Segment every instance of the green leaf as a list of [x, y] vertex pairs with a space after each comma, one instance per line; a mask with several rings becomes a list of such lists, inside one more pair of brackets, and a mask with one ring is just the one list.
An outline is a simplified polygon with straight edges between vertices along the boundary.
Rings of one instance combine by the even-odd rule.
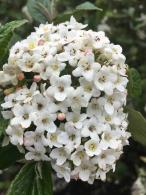
[[53, 189], [52, 183], [51, 172], [51, 168], [50, 163], [46, 162], [43, 162], [41, 165], [41, 177], [37, 175], [35, 179], [35, 184], [34, 188], [33, 193], [32, 195], [52, 195], [53, 193], [52, 189]]
[[46, 195], [51, 195], [53, 194], [52, 189], [52, 183], [51, 174], [50, 163], [48, 162], [42, 162], [41, 165], [41, 177], [37, 174], [36, 169], [36, 164], [34, 163], [30, 163], [25, 165], [20, 171], [10, 186], [9, 191], [8, 189], [7, 195]]
[[14, 30], [22, 25], [26, 23], [26, 20], [20, 20], [16, 21], [13, 21], [6, 24], [0, 27], [0, 56], [1, 62], [2, 60], [5, 56], [8, 50], [11, 39], [13, 35]]
[[63, 13], [56, 16], [53, 20], [55, 23], [65, 22], [65, 21], [70, 19], [71, 16], [73, 16], [78, 20], [80, 20], [81, 17], [89, 11], [101, 11], [103, 10], [97, 7], [93, 4], [92, 3], [87, 1], [88, 2], [85, 2], [79, 5], [73, 10], [66, 11]]
[[81, 4], [76, 7], [76, 10], [80, 10], [93, 11], [103, 11], [101, 10], [103, 9], [99, 8], [92, 3], [87, 1]]
[[141, 95], [142, 89], [141, 78], [139, 73], [136, 69], [132, 68], [129, 68], [128, 71], [128, 77], [129, 81], [128, 86], [128, 92], [129, 96], [133, 97], [137, 97]]
[[128, 116], [129, 124], [128, 129], [131, 133], [134, 140], [139, 142], [140, 143], [144, 145], [146, 145], [146, 121], [144, 117], [143, 117], [141, 113], [133, 109], [129, 108], [128, 109]]
[[23, 157], [22, 153], [21, 155], [20, 153], [16, 147], [12, 145], [7, 145], [9, 146], [1, 147], [0, 148], [0, 170], [3, 169], [7, 168], [15, 163], [15, 162]]
[[29, 163], [31, 164], [27, 164], [23, 167], [22, 168], [15, 178], [11, 184], [7, 193], [7, 195], [30, 195], [32, 194], [32, 190], [34, 185], [35, 173], [35, 164], [33, 163]]
[[48, 21], [51, 22], [52, 18], [51, 11], [51, 7], [50, 9], [51, 4], [50, 0], [28, 0], [28, 1], [27, 5], [28, 11], [33, 19], [37, 22], [40, 23], [44, 23]]
[[0, 138], [1, 136], [7, 127], [8, 125], [8, 120], [5, 120], [2, 115], [1, 110], [2, 112], [2, 108], [1, 105], [4, 100], [4, 98], [3, 94], [0, 93]]
[[2, 118], [1, 113], [0, 115], [0, 136], [1, 136], [7, 127], [8, 125], [8, 121]]

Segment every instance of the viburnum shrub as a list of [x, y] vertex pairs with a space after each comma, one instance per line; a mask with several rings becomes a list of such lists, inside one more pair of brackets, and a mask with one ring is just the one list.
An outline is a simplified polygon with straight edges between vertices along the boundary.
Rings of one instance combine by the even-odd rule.
[[[42, 24], [24, 40], [18, 42], [11, 48], [7, 64], [4, 64], [0, 79], [0, 84], [6, 87], [4, 103], [2, 103], [3, 112], [2, 113], [4, 118], [9, 120], [8, 126], [5, 130], [11, 144], [17, 146], [20, 152], [25, 153], [25, 159], [28, 161], [50, 161], [59, 178], [63, 178], [68, 182], [72, 179], [80, 179], [91, 184], [97, 179], [105, 180], [108, 172], [115, 169], [116, 162], [123, 152], [123, 146], [127, 145], [130, 133], [126, 132], [127, 126], [127, 113], [124, 112], [124, 107], [126, 103], [127, 91], [126, 87], [128, 82], [127, 75], [127, 67], [125, 63], [125, 57], [122, 53], [122, 48], [118, 45], [113, 45], [103, 31], [96, 32], [91, 30], [84, 30], [88, 26], [77, 22], [72, 16], [70, 21], [56, 25], [50, 24]], [[6, 88], [10, 85], [15, 85], [8, 89]]]

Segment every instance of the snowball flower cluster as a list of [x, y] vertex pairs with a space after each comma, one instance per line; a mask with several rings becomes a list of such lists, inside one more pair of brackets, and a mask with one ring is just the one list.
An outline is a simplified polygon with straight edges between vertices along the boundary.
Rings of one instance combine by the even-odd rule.
[[10, 142], [24, 152], [26, 160], [42, 161], [50, 161], [59, 178], [63, 178], [68, 182], [72, 179], [80, 179], [89, 183], [93, 183], [95, 179], [106, 180], [106, 174], [112, 169], [114, 172], [116, 163], [123, 151], [123, 146], [128, 144], [128, 139], [130, 135], [126, 130], [128, 125], [127, 120], [127, 115], [124, 111], [127, 93], [126, 87], [128, 81], [126, 73], [125, 57], [122, 53], [122, 48], [118, 45], [112, 44], [102, 31], [96, 32], [89, 30], [82, 30], [87, 26], [77, 22], [72, 16], [70, 21], [58, 25], [48, 24], [42, 24], [29, 36], [24, 40], [18, 42], [11, 48], [8, 63], [3, 66], [3, 70], [1, 73], [0, 84], [4, 86], [10, 85], [14, 85], [15, 91], [5, 96], [5, 100], [2, 105], [4, 118], [10, 121], [6, 131]]

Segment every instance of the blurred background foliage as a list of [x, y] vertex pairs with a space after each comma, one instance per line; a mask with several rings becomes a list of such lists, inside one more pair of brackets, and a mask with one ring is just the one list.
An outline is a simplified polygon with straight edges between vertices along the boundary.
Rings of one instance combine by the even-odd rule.
[[[96, 30], [101, 30], [105, 31], [110, 40], [116, 44], [120, 44], [123, 48], [123, 52], [126, 56], [128, 66], [136, 69], [134, 80], [136, 77], [137, 87], [139, 91], [137, 95], [131, 95], [128, 99], [128, 104], [133, 106], [138, 110], [146, 117], [145, 107], [146, 101], [146, 22], [146, 0], [92, 0], [88, 2], [95, 5], [90, 7], [87, 3], [86, 11], [76, 6], [86, 1], [82, 0], [53, 0], [52, 3], [48, 0], [0, 0], [0, 23], [3, 24], [14, 20], [26, 18], [29, 22], [19, 29], [15, 31], [11, 45], [25, 37], [32, 31], [34, 26], [38, 26], [40, 22], [53, 21], [56, 23], [67, 19], [73, 14], [79, 21], [90, 24], [87, 27]], [[55, 195], [71, 195], [75, 194], [96, 195], [146, 195], [146, 147], [130, 139], [130, 146], [126, 147], [123, 155], [117, 165], [116, 173], [110, 173], [106, 182], [97, 181], [93, 186], [78, 181], [74, 181], [67, 185], [63, 181], [54, 179], [54, 187]], [[5, 194], [10, 182], [16, 173], [20, 166], [20, 163], [18, 163], [6, 171], [0, 173], [0, 195]], [[50, 4], [52, 8], [50, 11]], [[54, 4], [56, 9], [54, 11]]]

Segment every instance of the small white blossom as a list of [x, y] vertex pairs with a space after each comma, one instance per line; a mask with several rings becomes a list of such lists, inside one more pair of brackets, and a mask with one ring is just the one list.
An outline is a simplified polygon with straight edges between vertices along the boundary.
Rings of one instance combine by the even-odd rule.
[[85, 143], [85, 149], [87, 154], [91, 157], [95, 155], [99, 155], [101, 152], [101, 147], [100, 149], [99, 141], [98, 141], [95, 139], [91, 139]]
[[13, 111], [15, 117], [12, 119], [11, 120], [11, 125], [20, 125], [24, 128], [28, 128], [31, 124], [32, 120], [31, 115], [32, 111], [32, 107], [31, 106], [26, 104], [22, 106], [18, 104], [14, 106]]
[[7, 130], [6, 128], [6, 133], [8, 134], [10, 138], [10, 142], [15, 145], [19, 145], [17, 144], [22, 145], [23, 145], [23, 137], [24, 129], [17, 125], [18, 126], [8, 126]]
[[61, 148], [56, 148], [51, 151], [50, 156], [51, 158], [56, 160], [56, 164], [59, 166], [64, 164], [65, 163], [67, 159], [69, 154], [68, 155], [67, 149], [66, 151], [63, 147]]
[[71, 79], [70, 75], [64, 75], [66, 76], [58, 77], [51, 77], [50, 81], [51, 85], [47, 90], [48, 95], [53, 95], [54, 97], [57, 101], [61, 101], [65, 100], [65, 99], [69, 93], [70, 91]]

